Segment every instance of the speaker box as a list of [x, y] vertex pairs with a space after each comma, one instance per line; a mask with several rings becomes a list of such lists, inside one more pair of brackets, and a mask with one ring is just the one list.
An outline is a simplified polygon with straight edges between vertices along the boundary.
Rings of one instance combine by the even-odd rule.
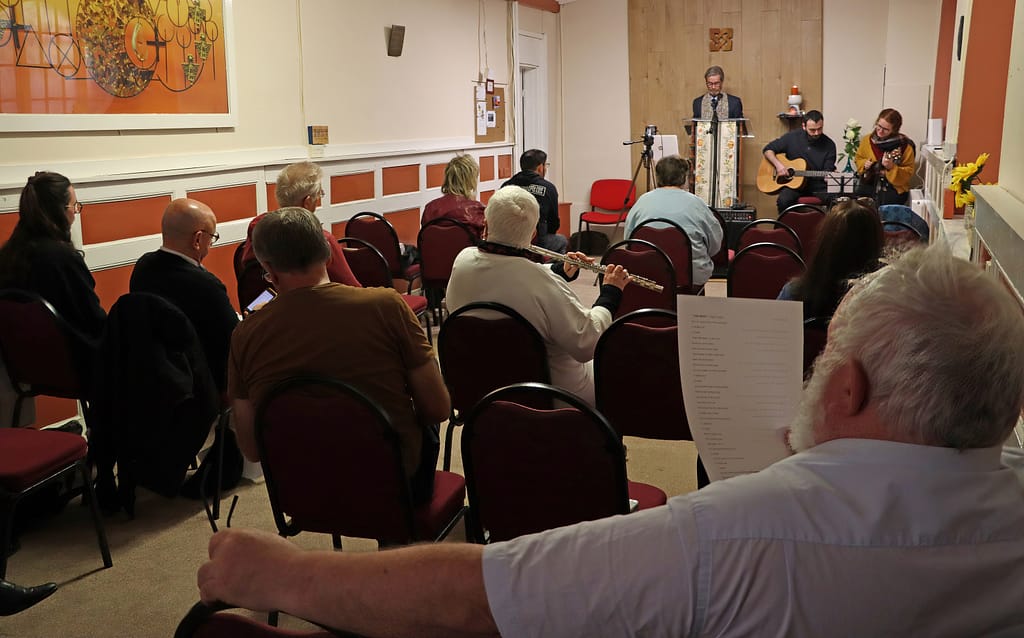
[[389, 36], [388, 43], [388, 48], [387, 55], [393, 57], [397, 57], [401, 56], [403, 47], [405, 31], [405, 26], [399, 25], [392, 25]]

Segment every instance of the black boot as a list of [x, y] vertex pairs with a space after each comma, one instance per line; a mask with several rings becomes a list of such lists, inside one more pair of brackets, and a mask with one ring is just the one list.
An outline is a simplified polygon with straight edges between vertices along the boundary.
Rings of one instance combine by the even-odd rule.
[[32, 587], [23, 587], [4, 580], [0, 578], [0, 616], [9, 616], [20, 612], [36, 604], [54, 593], [58, 588], [54, 582]]

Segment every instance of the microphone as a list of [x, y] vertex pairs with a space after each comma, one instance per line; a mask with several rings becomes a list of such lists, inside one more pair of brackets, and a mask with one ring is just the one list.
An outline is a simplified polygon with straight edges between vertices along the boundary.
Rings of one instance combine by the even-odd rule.
[[718, 95], [715, 95], [711, 96], [711, 101], [712, 109], [717, 109], [718, 102], [720, 96]]

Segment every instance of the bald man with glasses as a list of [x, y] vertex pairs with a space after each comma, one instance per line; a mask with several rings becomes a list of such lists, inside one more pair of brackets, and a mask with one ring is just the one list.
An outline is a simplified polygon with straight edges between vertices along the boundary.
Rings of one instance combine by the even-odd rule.
[[189, 318], [198, 336], [214, 381], [222, 393], [226, 388], [227, 360], [231, 335], [238, 322], [238, 316], [231, 304], [225, 286], [216, 276], [200, 265], [220, 237], [216, 230], [217, 220], [211, 208], [198, 200], [183, 198], [172, 201], [165, 210], [162, 220], [162, 244], [160, 248], [141, 257], [136, 264], [130, 280], [130, 291], [155, 294], [164, 298], [177, 307]]

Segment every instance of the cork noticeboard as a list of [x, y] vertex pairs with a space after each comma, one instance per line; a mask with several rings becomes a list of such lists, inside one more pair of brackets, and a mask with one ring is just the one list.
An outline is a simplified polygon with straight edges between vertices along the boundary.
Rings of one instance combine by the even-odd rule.
[[[498, 142], [506, 141], [506, 112], [505, 91], [504, 87], [494, 86], [492, 82], [484, 83], [480, 82], [473, 85], [474, 119], [475, 143]], [[492, 88], [492, 92], [488, 93], [486, 89], [489, 84]], [[493, 127], [488, 121], [488, 117], [493, 123]]]

